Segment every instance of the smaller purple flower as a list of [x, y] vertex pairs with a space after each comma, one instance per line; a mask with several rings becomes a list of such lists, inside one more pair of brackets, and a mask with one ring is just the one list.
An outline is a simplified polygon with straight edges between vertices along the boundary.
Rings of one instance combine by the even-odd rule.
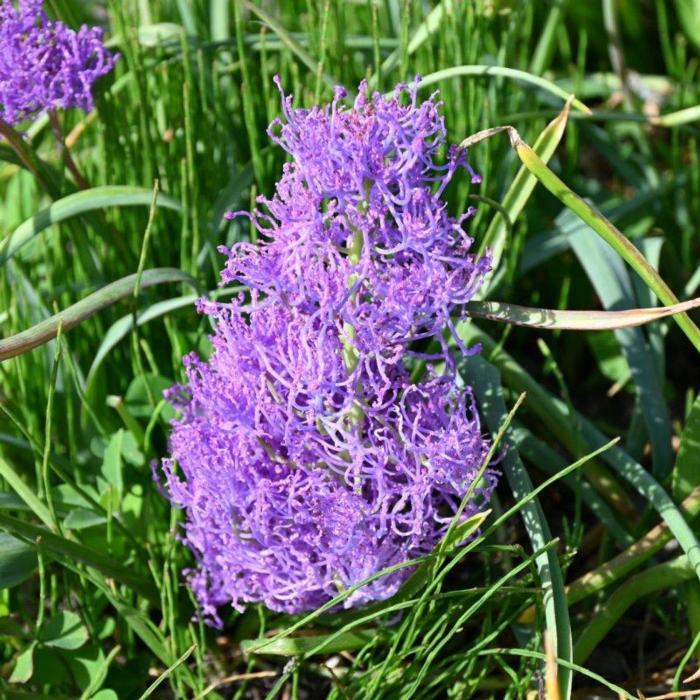
[[87, 112], [93, 109], [93, 86], [96, 80], [111, 71], [117, 57], [104, 47], [102, 29], [84, 25], [75, 31], [61, 22], [49, 19], [43, 8], [43, 0], [20, 0], [17, 5], [11, 0], [0, 0], [0, 118], [13, 125], [46, 110], [77, 108]]

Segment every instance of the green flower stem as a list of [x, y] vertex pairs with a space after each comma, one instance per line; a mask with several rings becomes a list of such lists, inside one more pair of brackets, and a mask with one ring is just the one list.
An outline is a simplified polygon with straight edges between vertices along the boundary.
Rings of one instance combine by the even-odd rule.
[[[342, 340], [343, 348], [343, 357], [346, 368], [349, 375], [353, 373], [357, 366], [359, 361], [359, 356], [353, 343], [356, 338], [356, 329], [350, 324], [345, 321], [343, 329], [343, 336]], [[353, 227], [353, 234], [349, 242], [348, 258], [351, 264], [356, 265], [360, 262], [364, 240], [362, 231]], [[352, 424], [357, 424], [361, 422], [364, 417], [364, 412], [361, 406], [355, 401], [349, 413], [349, 418]], [[348, 279], [348, 286], [351, 287], [355, 284], [357, 276], [353, 273]], [[353, 294], [350, 301], [354, 300], [355, 294]], [[357, 388], [359, 390], [359, 384]]]

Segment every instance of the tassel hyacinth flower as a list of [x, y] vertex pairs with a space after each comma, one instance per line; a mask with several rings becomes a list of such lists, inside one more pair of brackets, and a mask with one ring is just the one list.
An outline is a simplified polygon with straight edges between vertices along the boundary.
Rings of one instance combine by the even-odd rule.
[[[451, 148], [443, 165], [437, 157], [447, 138], [444, 123], [434, 98], [418, 104], [415, 87], [399, 86], [394, 97], [367, 96], [364, 82], [352, 107], [345, 107], [341, 88], [329, 105], [308, 110], [292, 108], [291, 98], [282, 95], [284, 121], [272, 122], [269, 135], [291, 155], [272, 198], [259, 197], [260, 210], [229, 215], [249, 217], [260, 233], [261, 244], [239, 243], [228, 250], [222, 282], [247, 285], [249, 292], [225, 304], [201, 300], [198, 308], [215, 322], [211, 357], [205, 362], [192, 353], [185, 358], [187, 382], [167, 394], [181, 414], [173, 423], [169, 457], [163, 463], [170, 502], [186, 510], [183, 538], [198, 562], [188, 578], [206, 619], [221, 625], [217, 609], [228, 602], [240, 611], [247, 603], [262, 602], [271, 609], [290, 613], [313, 609], [381, 570], [430, 552], [443, 536], [469, 487], [475, 488], [462, 518], [479, 511], [495, 486], [496, 473], [488, 468], [480, 481], [473, 484], [489, 450], [470, 389], [458, 387], [444, 332], [477, 290], [491, 262], [488, 256], [475, 258], [462, 218], [450, 217], [441, 195], [455, 173], [464, 167], [477, 182], [464, 153]], [[363, 586], [345, 599], [345, 607], [392, 596], [411, 572], [406, 567]], [[442, 349], [426, 358], [442, 366], [440, 373], [429, 363], [426, 379], [412, 385], [408, 370], [430, 338]]]
[[44, 0], [0, 0], [0, 118], [13, 126], [42, 112], [57, 109], [78, 108], [87, 112], [93, 109], [93, 86], [96, 80], [111, 71], [117, 57], [105, 48], [102, 39], [102, 29], [82, 25], [76, 32], [61, 22], [49, 19], [43, 8]]

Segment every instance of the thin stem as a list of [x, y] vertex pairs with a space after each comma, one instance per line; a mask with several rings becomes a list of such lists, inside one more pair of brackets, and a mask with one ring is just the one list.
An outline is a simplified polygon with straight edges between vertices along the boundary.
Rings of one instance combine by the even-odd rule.
[[85, 190], [90, 188], [89, 182], [81, 173], [72, 157], [71, 151], [66, 144], [63, 132], [58, 115], [55, 110], [48, 110], [49, 120], [60, 153], [63, 159], [65, 165], [73, 177], [74, 180], [80, 189]]
[[59, 198], [60, 194], [55, 184], [47, 176], [43, 170], [42, 165], [38, 158], [27, 145], [21, 135], [7, 122], [0, 118], [0, 135], [4, 137], [8, 144], [17, 155], [20, 161], [35, 178], [53, 199]]

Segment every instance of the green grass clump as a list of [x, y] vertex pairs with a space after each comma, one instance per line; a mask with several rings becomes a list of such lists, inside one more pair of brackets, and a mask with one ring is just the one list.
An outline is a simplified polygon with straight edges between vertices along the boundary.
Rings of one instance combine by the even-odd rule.
[[182, 355], [193, 350], [208, 353], [207, 324], [192, 305], [199, 294], [233, 294], [217, 286], [222, 260], [216, 246], [256, 236], [245, 221], [224, 222], [224, 211], [249, 208], [258, 193], [271, 193], [285, 158], [264, 132], [281, 107], [271, 78], [277, 73], [300, 105], [327, 100], [338, 82], [352, 90], [363, 77], [382, 92], [421, 73], [426, 92], [439, 89], [452, 142], [489, 128], [512, 125], [523, 142], [515, 150], [503, 134], [473, 143], [469, 159], [484, 179], [477, 194], [464, 177], [450, 185], [449, 203], [456, 213], [478, 205], [470, 231], [500, 259], [484, 298], [553, 310], [646, 308], [698, 296], [700, 285], [700, 178], [697, 2], [667, 0], [533, 3], [526, 0], [283, 0], [129, 0], [104, 3], [52, 0], [49, 11], [72, 25], [102, 21], [120, 59], [112, 76], [102, 82], [96, 112], [60, 114], [67, 145], [89, 188], [80, 188], [66, 166], [47, 119], [39, 118], [19, 140], [0, 140], [0, 333], [0, 466], [0, 698], [120, 698], [514, 698], [623, 697], [676, 691], [694, 670], [700, 636], [700, 489], [700, 416], [697, 312], [637, 328], [576, 332], [519, 328], [479, 320], [461, 324], [461, 335], [484, 350], [459, 368], [466, 382], [474, 385], [489, 433], [498, 434], [502, 483], [488, 513], [459, 527], [479, 534], [460, 547], [456, 536], [420, 563], [405, 589], [385, 603], [340, 613], [325, 607], [306, 616], [282, 616], [258, 606], [227, 614], [223, 631], [210, 630], [194, 618], [195, 605], [180, 573], [192, 560], [175, 535], [181, 514], [170, 509], [152, 480], [150, 463], [164, 456], [172, 411], [161, 391], [183, 378]]

